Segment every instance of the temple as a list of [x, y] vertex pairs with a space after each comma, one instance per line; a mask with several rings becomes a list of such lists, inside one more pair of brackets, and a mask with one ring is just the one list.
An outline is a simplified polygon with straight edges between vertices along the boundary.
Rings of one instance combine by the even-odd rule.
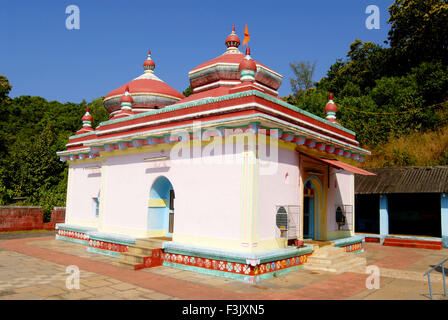
[[248, 281], [255, 281], [302, 268], [318, 242], [329, 242], [347, 252], [363, 251], [363, 238], [354, 234], [355, 207], [354, 174], [371, 174], [343, 161], [349, 159], [361, 162], [370, 152], [359, 147], [354, 132], [343, 127], [337, 120], [337, 107], [331, 94], [325, 109], [327, 115], [324, 119], [287, 103], [277, 96], [283, 76], [253, 58], [248, 46], [243, 54], [239, 49], [240, 40], [234, 28], [225, 41], [225, 53], [198, 66], [188, 73], [193, 93], [186, 97], [156, 76], [156, 66], [150, 51], [143, 65], [144, 73], [107, 94], [103, 100], [111, 118], [93, 129], [88, 108], [82, 119], [83, 127], [70, 138], [65, 150], [57, 153], [69, 165], [65, 223], [57, 225], [57, 239], [85, 244], [89, 251], [120, 257], [121, 265], [137, 268], [163, 265]]

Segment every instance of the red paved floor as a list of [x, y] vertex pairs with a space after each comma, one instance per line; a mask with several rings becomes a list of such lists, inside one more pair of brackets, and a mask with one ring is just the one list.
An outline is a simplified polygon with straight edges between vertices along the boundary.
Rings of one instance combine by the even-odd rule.
[[371, 251], [379, 251], [388, 255], [384, 258], [380, 259], [373, 262], [376, 266], [386, 268], [390, 268], [403, 270], [416, 262], [424, 257], [423, 255], [411, 250], [405, 248], [390, 247], [380, 246], [376, 247], [372, 246], [368, 248]]
[[330, 278], [310, 285], [288, 294], [287, 295], [283, 294], [278, 295], [280, 299], [306, 299], [317, 300], [328, 299], [337, 300], [346, 299], [361, 292], [366, 289], [365, 280], [366, 282], [366, 275], [348, 272], [340, 274]]
[[196, 284], [191, 282], [162, 276], [145, 272], [138, 272], [117, 267], [110, 264], [49, 250], [28, 245], [27, 242], [38, 240], [50, 240], [54, 237], [41, 238], [33, 238], [10, 240], [0, 242], [0, 247], [9, 250], [17, 252], [63, 265], [76, 265], [82, 270], [104, 275], [145, 288], [157, 291], [158, 292], [183, 299], [188, 299], [199, 300], [206, 299], [215, 300], [250, 299], [251, 297], [227, 290]]

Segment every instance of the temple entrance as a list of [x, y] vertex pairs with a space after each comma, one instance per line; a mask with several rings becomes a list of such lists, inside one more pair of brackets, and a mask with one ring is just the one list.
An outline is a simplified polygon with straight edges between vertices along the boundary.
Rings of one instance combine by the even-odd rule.
[[319, 240], [319, 203], [321, 195], [320, 181], [314, 176], [308, 178], [304, 185], [303, 198], [303, 238], [308, 239]]
[[314, 239], [314, 190], [312, 187], [311, 181], [308, 181], [304, 187], [304, 199], [303, 204], [304, 202], [303, 213], [303, 235], [304, 239]]
[[159, 236], [172, 236], [174, 229], [174, 201], [175, 195], [173, 187], [170, 181], [166, 177], [162, 176], [156, 179], [151, 187], [148, 208], [148, 229]]

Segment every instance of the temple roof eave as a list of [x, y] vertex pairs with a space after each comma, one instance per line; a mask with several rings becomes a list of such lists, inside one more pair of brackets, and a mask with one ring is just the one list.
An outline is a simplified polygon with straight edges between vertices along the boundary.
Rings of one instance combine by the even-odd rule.
[[355, 132], [334, 123], [288, 103], [280, 99], [271, 96], [265, 93], [255, 90], [246, 91], [217, 97], [208, 97], [183, 103], [181, 102], [165, 107], [165, 108], [138, 114], [125, 118], [105, 121], [100, 123], [97, 129], [104, 126], [117, 123], [152, 115], [194, 107], [196, 106], [214, 103], [225, 100], [229, 100], [252, 95], [257, 96], [275, 103], [314, 119], [335, 128], [346, 132], [354, 136], [356, 136]]
[[[225, 125], [231, 129], [232, 125], [240, 128], [242, 124], [259, 123], [263, 127], [268, 127], [270, 131], [271, 129], [280, 130], [285, 133], [289, 132], [298, 135], [302, 135], [312, 140], [323, 141], [328, 144], [336, 146], [340, 148], [349, 149], [362, 155], [370, 155], [370, 151], [361, 148], [341, 141], [333, 138], [322, 135], [296, 125], [293, 125], [270, 116], [262, 114], [256, 114], [232, 119], [225, 119], [201, 122], [201, 128], [207, 129]], [[136, 133], [121, 135], [117, 137], [108, 137], [88, 140], [82, 145], [86, 148], [79, 148], [58, 153], [59, 156], [81, 153], [88, 153], [91, 147], [99, 146], [103, 146], [107, 144], [116, 144], [124, 142], [129, 142], [136, 139], [146, 139], [151, 136], [159, 136], [170, 135], [193, 128], [193, 124], [187, 124], [161, 129], [152, 129]], [[79, 145], [79, 141], [75, 144]]]

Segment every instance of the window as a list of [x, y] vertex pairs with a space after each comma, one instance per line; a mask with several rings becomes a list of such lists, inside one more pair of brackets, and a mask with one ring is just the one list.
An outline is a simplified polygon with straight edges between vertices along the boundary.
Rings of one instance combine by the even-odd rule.
[[100, 200], [100, 196], [98, 193], [98, 197], [93, 198], [94, 210], [94, 214], [95, 218], [98, 218], [99, 216], [99, 206]]

